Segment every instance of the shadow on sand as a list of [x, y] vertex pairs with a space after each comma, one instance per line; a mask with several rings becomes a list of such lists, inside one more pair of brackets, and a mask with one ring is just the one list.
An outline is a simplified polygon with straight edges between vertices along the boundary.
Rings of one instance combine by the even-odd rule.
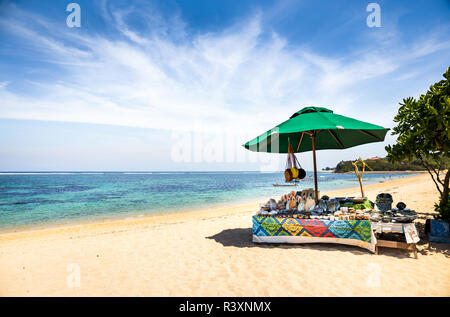
[[[322, 251], [336, 251], [349, 252], [356, 255], [371, 254], [371, 252], [365, 249], [353, 246], [323, 243], [303, 244], [289, 244], [255, 243], [252, 240], [252, 228], [235, 228], [233, 229], [226, 229], [212, 236], [205, 238], [211, 239], [221, 244], [225, 247], [250, 248], [260, 248], [307, 249]], [[429, 242], [423, 232], [422, 224], [418, 224], [418, 230], [421, 234], [420, 235], [421, 240], [417, 245], [418, 253], [425, 256], [434, 253], [441, 253], [450, 258], [450, 245], [448, 244]], [[406, 259], [413, 258], [413, 253], [409, 251], [389, 248], [380, 248], [379, 255], [392, 256], [401, 259]], [[393, 241], [399, 239], [394, 237]]]
[[[418, 253], [425, 255], [433, 253], [442, 253], [446, 258], [450, 257], [450, 244], [433, 242], [428, 241], [428, 237], [425, 233], [425, 223], [421, 222], [416, 222], [416, 226], [419, 233], [420, 240], [417, 245], [418, 249]], [[428, 216], [428, 217], [421, 218], [419, 215], [419, 219], [430, 219], [429, 215], [434, 215], [432, 214], [424, 214]]]
[[365, 249], [352, 246], [324, 243], [305, 244], [261, 243], [256, 243], [252, 241], [252, 228], [236, 228], [234, 229], [226, 229], [212, 236], [205, 238], [211, 239], [221, 244], [225, 247], [250, 248], [271, 248], [294, 249], [307, 249], [325, 251], [334, 251], [339, 250], [345, 252], [349, 252], [353, 254], [370, 254], [371, 252]]

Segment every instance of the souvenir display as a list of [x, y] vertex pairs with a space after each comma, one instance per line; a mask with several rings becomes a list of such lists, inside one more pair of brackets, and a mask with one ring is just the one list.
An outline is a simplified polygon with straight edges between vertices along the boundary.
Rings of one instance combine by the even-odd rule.
[[[282, 196], [278, 202], [274, 199], [270, 199], [267, 203], [260, 205], [260, 210], [257, 214], [267, 216], [276, 215], [280, 217], [307, 218], [313, 218], [334, 220], [343, 219], [352, 219], [356, 220], [361, 219], [369, 219], [369, 217], [361, 214], [372, 210], [366, 206], [372, 207], [370, 203], [355, 204], [354, 201], [359, 202], [359, 200], [351, 198], [342, 198], [338, 199], [334, 198], [324, 197], [316, 205], [314, 198], [314, 191], [307, 189], [309, 190], [297, 191], [293, 191]], [[341, 202], [347, 206], [341, 206]], [[352, 208], [356, 206], [359, 208]]]
[[391, 195], [388, 193], [381, 193], [377, 195], [376, 200], [376, 204], [377, 208], [381, 211], [386, 211], [391, 209], [393, 200]]
[[305, 211], [311, 211], [315, 206], [315, 200], [310, 196], [306, 199], [304, 209], [305, 207]]
[[270, 198], [269, 203], [270, 210], [277, 210], [278, 208], [277, 202], [273, 199], [271, 199]]
[[373, 221], [379, 222], [380, 221], [385, 222], [389, 222], [408, 223], [413, 222], [417, 217], [417, 213], [413, 210], [408, 209], [410, 208], [406, 208], [401, 210], [397, 208], [393, 208], [392, 210], [382, 211], [376, 211], [372, 214], [371, 219]]
[[404, 210], [406, 208], [406, 204], [402, 202], [398, 202], [400, 203], [397, 203], [396, 207], [400, 210]]
[[387, 209], [388, 204], [392, 204], [392, 195], [383, 193], [377, 196], [377, 211], [374, 207], [376, 205], [367, 199], [351, 197], [341, 197], [331, 198], [327, 196], [323, 196], [316, 205], [313, 196], [315, 192], [308, 189], [300, 191], [293, 191], [282, 196], [277, 203], [275, 199], [271, 199], [265, 204], [260, 205], [260, 210], [256, 215], [263, 216], [268, 216], [287, 217], [303, 219], [346, 220], [369, 220], [377, 222], [397, 222], [406, 223], [414, 221], [417, 217], [416, 212], [407, 208], [403, 202], [397, 203], [397, 208]]

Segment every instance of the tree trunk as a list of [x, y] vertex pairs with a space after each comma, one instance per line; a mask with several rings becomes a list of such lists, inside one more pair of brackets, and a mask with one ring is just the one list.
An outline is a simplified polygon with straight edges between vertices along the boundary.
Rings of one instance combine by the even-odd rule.
[[446, 175], [444, 179], [444, 187], [442, 192], [441, 199], [444, 204], [444, 206], [447, 205], [448, 201], [450, 180], [450, 170], [447, 170]]

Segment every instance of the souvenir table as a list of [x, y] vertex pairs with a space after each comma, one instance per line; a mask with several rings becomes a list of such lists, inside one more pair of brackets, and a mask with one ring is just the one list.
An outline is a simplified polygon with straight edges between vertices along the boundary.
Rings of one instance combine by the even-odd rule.
[[[282, 196], [278, 203], [275, 199], [271, 199], [266, 203], [260, 205], [260, 210], [253, 217], [253, 241], [257, 243], [331, 243], [351, 245], [365, 248], [374, 253], [378, 254], [378, 247], [400, 248], [414, 251], [415, 258], [417, 255], [416, 243], [420, 240], [414, 222], [418, 214], [413, 210], [406, 208], [406, 204], [399, 202], [396, 208], [392, 208], [392, 196], [387, 193], [382, 193], [377, 196], [376, 204], [378, 210], [374, 210], [374, 203], [364, 197], [357, 198], [353, 197], [342, 197], [330, 198], [326, 195], [315, 202], [311, 188], [300, 191], [294, 191]], [[406, 238], [406, 243], [402, 242], [382, 240], [378, 239], [379, 235], [386, 232], [403, 234]]]
[[381, 247], [397, 248], [401, 249], [410, 250], [414, 252], [414, 256], [417, 260], [417, 250], [416, 245], [420, 240], [416, 227], [414, 223], [390, 223], [376, 222], [372, 222], [372, 227], [376, 235], [378, 236], [382, 233], [399, 233], [404, 235], [406, 239], [406, 243], [402, 242], [383, 240], [378, 239], [375, 251], [375, 254], [378, 254], [378, 248]]
[[[365, 248], [378, 255], [378, 248], [382, 247], [397, 248], [414, 251], [415, 258], [417, 258], [417, 252], [416, 243], [420, 241], [416, 227], [414, 223], [391, 223], [375, 222], [368, 220], [335, 220], [313, 219], [303, 219], [286, 217], [268, 216], [253, 216], [253, 242], [260, 243], [333, 243], [351, 245]], [[404, 235], [406, 239], [406, 243], [402, 242], [376, 239], [380, 233], [399, 233]]]
[[288, 217], [266, 216], [253, 216], [253, 241], [259, 243], [332, 243], [352, 245], [368, 249], [372, 252], [375, 252], [377, 241], [373, 232], [370, 220], [335, 220], [313, 219], [304, 219]]

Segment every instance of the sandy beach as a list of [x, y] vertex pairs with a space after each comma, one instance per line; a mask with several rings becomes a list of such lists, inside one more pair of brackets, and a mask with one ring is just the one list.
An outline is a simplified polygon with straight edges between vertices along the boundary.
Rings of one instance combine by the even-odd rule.
[[[402, 201], [421, 214], [416, 222], [421, 234], [417, 260], [409, 251], [383, 248], [377, 256], [362, 248], [330, 244], [290, 245], [266, 245], [254, 244], [251, 240], [251, 216], [256, 212], [259, 201], [237, 207], [206, 210], [163, 216], [144, 217], [104, 222], [0, 234], [0, 296], [7, 296], [450, 296], [449, 244], [428, 243], [423, 234], [424, 219], [432, 217], [434, 203], [438, 198], [437, 191], [428, 174], [424, 174], [371, 185], [365, 187], [366, 194], [373, 202], [377, 193], [386, 192], [393, 194], [394, 202]], [[330, 196], [359, 196], [359, 188], [326, 193]]]

